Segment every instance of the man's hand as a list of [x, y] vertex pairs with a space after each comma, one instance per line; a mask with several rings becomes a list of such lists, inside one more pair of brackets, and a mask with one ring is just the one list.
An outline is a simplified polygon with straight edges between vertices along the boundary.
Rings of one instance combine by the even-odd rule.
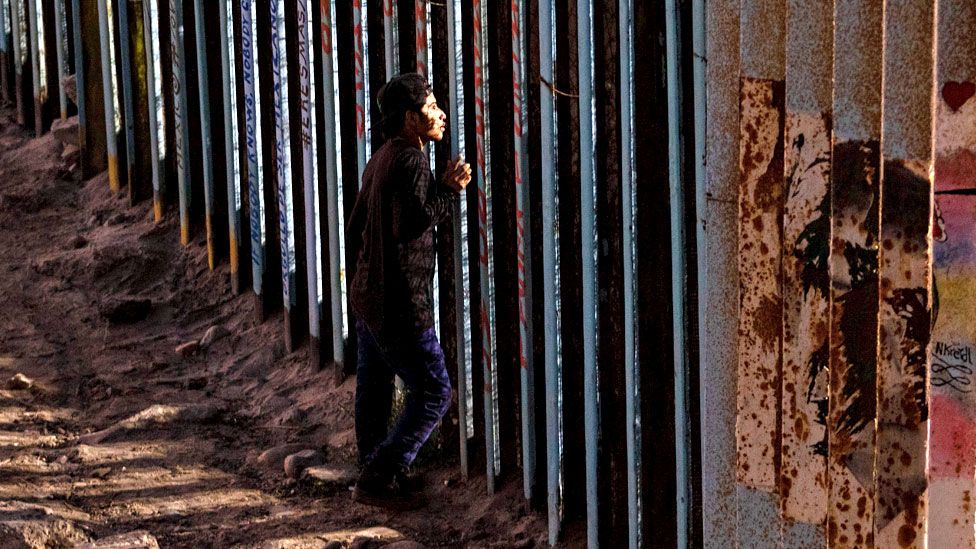
[[448, 165], [443, 178], [443, 183], [454, 191], [459, 192], [464, 190], [471, 179], [471, 166], [464, 161], [463, 155], [459, 155], [458, 157], [451, 161]]

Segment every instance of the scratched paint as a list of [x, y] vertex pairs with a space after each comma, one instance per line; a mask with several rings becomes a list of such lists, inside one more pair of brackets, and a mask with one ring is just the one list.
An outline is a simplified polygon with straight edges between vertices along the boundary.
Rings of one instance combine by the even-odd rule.
[[976, 51], [972, 38], [976, 30], [976, 5], [966, 0], [941, 0], [937, 12], [935, 155], [934, 177], [935, 207], [933, 218], [933, 287], [934, 301], [932, 342], [929, 349], [930, 377], [930, 421], [927, 477], [929, 489], [927, 531], [929, 547], [975, 547], [973, 494], [976, 463], [976, 397], [973, 390], [973, 374], [976, 368], [976, 330], [971, 315], [976, 306], [976, 231], [973, 214], [976, 209]]
[[773, 493], [777, 483], [776, 465], [778, 442], [778, 412], [780, 396], [781, 358], [782, 297], [780, 292], [783, 197], [784, 86], [782, 81], [742, 77], [740, 85], [740, 126], [741, 130], [740, 161], [739, 233], [740, 307], [738, 335], [739, 341], [737, 418], [737, 481], [743, 485]]
[[298, 36], [298, 65], [297, 69], [299, 73], [301, 136], [303, 164], [303, 190], [306, 208], [305, 223], [306, 234], [310, 241], [306, 245], [306, 266], [308, 279], [307, 294], [309, 313], [309, 330], [315, 346], [321, 337], [321, 328], [320, 323], [323, 282], [319, 265], [318, 256], [321, 246], [318, 200], [318, 186], [319, 174], [317, 156], [318, 148], [317, 139], [317, 124], [313, 102], [316, 85], [316, 76], [313, 68], [312, 27], [313, 23], [311, 15], [315, 9], [318, 0], [299, 0], [297, 4]]
[[428, 75], [429, 58], [428, 35], [428, 0], [414, 0], [415, 41], [416, 61], [416, 71], [424, 76]]
[[239, 244], [242, 240], [241, 221], [242, 202], [241, 197], [241, 171], [239, 151], [239, 132], [236, 59], [236, 32], [233, 14], [233, 0], [221, 0], [221, 38], [223, 43], [221, 52], [224, 113], [223, 121], [225, 130], [226, 178], [224, 190], [227, 194], [229, 242], [229, 257], [232, 285], [235, 291], [239, 291], [239, 275], [241, 259], [239, 253]]
[[827, 408], [828, 378], [830, 209], [829, 192], [830, 157], [830, 117], [824, 114], [789, 113], [786, 125], [785, 156], [786, 180], [783, 240], [783, 405], [781, 493], [785, 518], [820, 525], [826, 517], [826, 446], [825, 429]]
[[279, 231], [281, 247], [282, 281], [283, 302], [287, 313], [297, 302], [298, 297], [295, 292], [297, 262], [294, 251], [295, 241], [292, 229], [294, 225], [292, 206], [292, 177], [289, 110], [288, 63], [285, 55], [286, 49], [286, 24], [284, 0], [273, 0], [270, 4], [272, 38], [271, 42], [274, 90], [274, 106], [276, 126], [276, 178], [279, 213]]
[[263, 280], [265, 267], [265, 227], [264, 223], [265, 207], [263, 201], [264, 192], [263, 137], [259, 116], [262, 106], [262, 99], [257, 91], [260, 86], [260, 77], [258, 68], [257, 45], [254, 39], [257, 35], [256, 16], [257, 3], [251, 0], [241, 0], [241, 32], [242, 77], [244, 85], [246, 152], [248, 165], [249, 199], [249, 221], [251, 244], [251, 260], [253, 291], [258, 296], [262, 295]]
[[191, 180], [186, 156], [189, 138], [188, 108], [186, 90], [184, 26], [183, 7], [181, 0], [169, 0], [170, 8], [170, 39], [172, 70], [173, 76], [172, 80], [174, 104], [174, 113], [175, 153], [177, 172], [181, 242], [185, 246], [190, 245], [190, 222]]
[[147, 0], [143, 3], [144, 45], [147, 62], [147, 70], [148, 112], [150, 127], [150, 140], [152, 164], [153, 208], [155, 222], [160, 223], [163, 217], [163, 198], [165, 175], [166, 142], [165, 133], [166, 118], [163, 111], [162, 71], [160, 55], [159, 0]]
[[[785, 194], [783, 248], [783, 384], [780, 492], [783, 516], [788, 521], [783, 542], [821, 545], [825, 538], [823, 527], [827, 511], [826, 432], [828, 386], [829, 339], [830, 171], [832, 122], [833, 6], [826, 2], [812, 4], [801, 0], [790, 0], [787, 14], [786, 81]], [[800, 533], [813, 532], [813, 539], [799, 540]], [[793, 527], [793, 522], [816, 526]]]
[[828, 413], [828, 487], [827, 536], [828, 546], [842, 548], [873, 546], [874, 483], [878, 294], [878, 258], [880, 179], [882, 4], [873, 0], [837, 0], [835, 7], [833, 118], [834, 126], [831, 183], [831, 320]]
[[932, 147], [933, 3], [928, 0], [888, 0], [884, 13], [884, 87], [883, 91], [881, 241], [879, 253], [879, 346], [877, 388], [877, 442], [875, 468], [875, 542], [878, 547], [924, 547], [926, 491], [926, 454], [928, 423], [927, 382], [927, 351], [931, 330], [931, 263], [929, 242]]
[[27, 106], [23, 91], [24, 68], [27, 62], [27, 38], [24, 0], [11, 0], [11, 26], [13, 49], [14, 77], [15, 95], [17, 106], [16, 122], [22, 126], [26, 123], [26, 113]]
[[486, 458], [489, 493], [494, 493], [494, 481], [499, 465], [499, 457], [496, 452], [497, 430], [497, 417], [495, 357], [496, 345], [493, 334], [495, 323], [494, 268], [492, 224], [491, 184], [488, 159], [490, 138], [488, 131], [488, 84], [486, 76], [488, 61], [485, 55], [487, 51], [487, 17], [486, 5], [480, 0], [472, 0], [473, 12], [473, 46], [476, 140], [476, 162], [479, 217], [479, 259], [481, 292], [480, 315], [480, 325], [482, 336], [482, 352], [481, 363], [484, 371]]
[[356, 107], [357, 154], [358, 168], [357, 178], [358, 188], [362, 187], [362, 177], [367, 158], [367, 145], [366, 136], [368, 104], [366, 94], [366, 56], [363, 38], [365, 24], [363, 0], [352, 0], [353, 11], [354, 57], [354, 67]]
[[47, 78], [46, 71], [47, 67], [46, 56], [43, 5], [40, 0], [28, 0], [27, 6], [30, 24], [30, 46], [31, 52], [30, 59], [32, 70], [33, 83], [35, 126], [35, 134], [39, 136], [43, 133], [43, 118], [44, 106], [47, 100]]

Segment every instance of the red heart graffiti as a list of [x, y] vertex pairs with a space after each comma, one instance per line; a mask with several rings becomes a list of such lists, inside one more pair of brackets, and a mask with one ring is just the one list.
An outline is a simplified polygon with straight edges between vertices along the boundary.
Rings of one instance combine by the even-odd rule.
[[954, 111], [958, 111], [976, 92], [976, 85], [972, 82], [958, 82], [950, 81], [945, 84], [943, 88], [942, 93], [944, 99], [950, 108]]

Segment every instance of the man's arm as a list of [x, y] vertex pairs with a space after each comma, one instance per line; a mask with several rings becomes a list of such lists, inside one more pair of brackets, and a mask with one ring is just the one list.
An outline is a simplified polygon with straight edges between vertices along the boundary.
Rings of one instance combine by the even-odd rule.
[[447, 188], [429, 188], [433, 184], [432, 176], [426, 161], [419, 152], [405, 157], [399, 167], [402, 176], [398, 178], [392, 197], [393, 235], [396, 239], [402, 242], [415, 239], [432, 226], [448, 218], [451, 214], [451, 204], [456, 198], [456, 194]]

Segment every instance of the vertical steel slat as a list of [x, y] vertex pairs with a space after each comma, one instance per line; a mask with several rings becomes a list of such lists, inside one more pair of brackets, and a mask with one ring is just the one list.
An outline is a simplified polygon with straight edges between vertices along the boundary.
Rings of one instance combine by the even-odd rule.
[[[470, 294], [468, 286], [468, 263], [463, 260], [468, 243], [467, 232], [467, 208], [465, 193], [461, 193], [458, 200], [457, 208], [452, 217], [452, 224], [454, 248], [455, 317], [457, 326], [457, 355], [458, 359], [457, 388], [459, 408], [459, 455], [461, 470], [465, 478], [469, 472], [468, 453], [468, 434], [469, 430], [468, 415], [469, 370], [471, 366], [471, 337], [467, 320], [470, 316]], [[449, 121], [450, 125], [450, 148], [452, 157], [465, 154], [460, 143], [464, 132], [462, 111], [464, 107], [458, 95], [459, 83], [458, 48], [457, 25], [460, 15], [460, 0], [447, 0], [447, 17], [448, 21], [447, 38], [450, 59], [448, 72], [450, 95]]]
[[27, 105], [24, 93], [23, 70], [27, 53], [25, 45], [24, 22], [23, 16], [24, 0], [11, 0], [11, 11], [14, 71], [15, 75], [14, 90], [17, 106], [17, 123], [22, 126], [26, 124]]
[[976, 4], [968, 0], [940, 0], [937, 5], [935, 103], [934, 154], [935, 215], [932, 229], [933, 251], [933, 292], [939, 296], [934, 302], [932, 343], [929, 348], [930, 374], [928, 468], [927, 547], [976, 548], [972, 500], [976, 462], [976, 399], [965, 373], [973, 368], [976, 339], [972, 313], [976, 308], [976, 250], [973, 237], [976, 230], [972, 213], [976, 207], [976, 104], [976, 41], [971, 40], [976, 30]]
[[[57, 68], [58, 76], [57, 80], [59, 92], [59, 112], [61, 120], [67, 120], [67, 97], [62, 79], [66, 76], [66, 61], [67, 53], [65, 49], [66, 44], [65, 27], [66, 23], [65, 18], [65, 0], [54, 0], [55, 27]], [[3, 22], [0, 14], [0, 33], [2, 33]], [[0, 12], [4, 11], [0, 8]]]
[[44, 104], [46, 100], [46, 79], [42, 73], [46, 65], [44, 57], [44, 36], [43, 18], [41, 14], [42, 6], [39, 0], [28, 0], [27, 4], [30, 34], [30, 52], [29, 56], [32, 69], [34, 108], [34, 126], [35, 135], [39, 136], [43, 133], [44, 117]]
[[226, 164], [226, 179], [225, 190], [227, 194], [229, 243], [229, 257], [231, 276], [231, 283], [235, 292], [239, 291], [241, 259], [239, 255], [242, 234], [241, 227], [241, 191], [238, 138], [236, 67], [234, 56], [234, 24], [231, 0], [219, 0], [219, 9], [222, 69], [221, 73], [223, 89], [223, 117]]
[[385, 68], [386, 80], [389, 81], [398, 72], [398, 55], [396, 25], [395, 26], [396, 14], [396, 0], [383, 0], [383, 15], [384, 35], [385, 57]]
[[305, 249], [306, 258], [308, 315], [311, 351], [309, 356], [317, 365], [319, 358], [317, 357], [321, 335], [321, 296], [318, 255], [320, 248], [318, 213], [318, 191], [317, 187], [319, 178], [316, 146], [317, 126], [312, 97], [316, 84], [311, 44], [313, 33], [311, 26], [315, 0], [297, 0], [298, 46], [298, 65], [301, 95], [300, 100], [301, 132], [304, 183], [306, 244]]
[[259, 91], [259, 76], [256, 37], [255, 0], [242, 0], [241, 7], [242, 65], [243, 69], [245, 112], [245, 129], [248, 164], [249, 192], [251, 253], [252, 287], [256, 296], [260, 297], [263, 292], [263, 278], [265, 274], [265, 235], [264, 226], [265, 206], [263, 200], [263, 140], [260, 117], [261, 107], [261, 99]]
[[128, 184], [130, 203], [134, 202], [137, 195], [136, 185], [133, 179], [136, 156], [135, 114], [133, 94], [134, 72], [134, 66], [135, 61], [129, 39], [129, 13], [128, 0], [119, 0], [116, 5], [118, 20], [118, 37], [121, 54], [119, 61], [121, 68], [122, 119], [124, 120], [124, 141], [126, 149], [125, 162], [125, 179]]
[[213, 160], [213, 149], [211, 125], [211, 111], [209, 81], [208, 45], [206, 39], [206, 26], [208, 22], [204, 8], [204, 0], [194, 0], [195, 42], [196, 46], [198, 89], [198, 97], [200, 112], [200, 125], [202, 149], [201, 154], [203, 170], [203, 183], [205, 210], [205, 227], [208, 255], [208, 264], [211, 271], [216, 268], [217, 253], [214, 220], [215, 189]]
[[[288, 85], [288, 70], [286, 52], [286, 26], [284, 0], [271, 0], [270, 5], [272, 40], [272, 50], [276, 131], [276, 174], [282, 271], [282, 292], [286, 320], [290, 318], [291, 311], [297, 303], [298, 296], [295, 291], [296, 282], [292, 200], [291, 195], [293, 183], [292, 179]], [[290, 332], [285, 340], [292, 340]]]
[[163, 0], [145, 0], [143, 4], [144, 42], [147, 64], [148, 113], [150, 126], [150, 140], [152, 164], [153, 201], [154, 220], [158, 223], [162, 221], [164, 204], [164, 169], [166, 140], [165, 139], [165, 117], [161, 108], [163, 103], [159, 27], [159, 15], [158, 2]]
[[102, 84], [104, 96], [104, 106], [107, 146], [109, 186], [113, 192], [120, 192], [120, 182], [117, 147], [117, 121], [115, 91], [113, 82], [115, 66], [113, 60], [111, 41], [111, 29], [109, 20], [108, 3], [114, 0], [96, 0], [98, 5], [102, 71]]
[[340, 277], [341, 261], [340, 235], [343, 224], [339, 214], [339, 190], [337, 146], [337, 137], [340, 133], [336, 115], [334, 70], [336, 51], [334, 44], [333, 9], [333, 0], [319, 0], [321, 16], [322, 34], [321, 52], [322, 58], [322, 77], [324, 95], [319, 99], [323, 105], [325, 132], [325, 139], [322, 145], [325, 153], [325, 175], [329, 248], [329, 284], [332, 325], [333, 359], [340, 372], [345, 361], [342, 304], [343, 300]]
[[539, 15], [540, 117], [540, 132], [542, 219], [543, 316], [544, 320], [546, 415], [547, 511], [549, 543], [554, 546], [558, 540], [561, 529], [560, 496], [560, 463], [559, 370], [557, 330], [558, 326], [556, 289], [557, 261], [555, 233], [557, 229], [556, 192], [554, 90], [549, 87], [554, 80], [554, 5], [552, 0], [539, 0], [538, 11]]
[[833, 138], [831, 188], [831, 321], [827, 434], [828, 444], [828, 494], [827, 535], [829, 547], [865, 547], [869, 535], [873, 537], [876, 392], [876, 367], [878, 338], [878, 234], [879, 228], [881, 104], [882, 4], [873, 0], [836, 0], [834, 15], [834, 56]]
[[822, 544], [825, 539], [824, 525], [827, 503], [826, 453], [825, 423], [828, 385], [829, 331], [830, 176], [833, 6], [828, 3], [812, 4], [798, 0], [789, 0], [787, 4], [786, 81], [786, 104], [784, 167], [783, 290], [783, 365], [781, 463], [779, 484], [785, 518], [784, 545], [805, 546]]
[[188, 103], [186, 77], [185, 36], [183, 6], [182, 0], [169, 0], [170, 5], [171, 53], [173, 78], [174, 116], [175, 144], [181, 236], [181, 244], [185, 246], [190, 245], [191, 174], [187, 156], [189, 139]]
[[928, 387], [927, 350], [930, 340], [932, 300], [930, 243], [932, 144], [934, 3], [929, 0], [885, 0], [884, 7], [882, 99], [881, 244], [879, 251], [879, 332], [877, 390], [877, 445], [874, 464], [875, 492], [874, 542], [877, 547], [924, 546], [926, 505], [926, 448], [928, 440]]
[[638, 480], [639, 474], [637, 419], [636, 385], [638, 364], [636, 354], [635, 324], [636, 314], [634, 282], [634, 273], [636, 266], [634, 258], [634, 214], [633, 187], [635, 182], [633, 164], [633, 134], [632, 31], [633, 27], [632, 12], [632, 0], [619, 0], [618, 9], [620, 72], [619, 80], [620, 110], [621, 192], [623, 269], [623, 326], [624, 356], [627, 471], [628, 538], [630, 547], [640, 547]]
[[11, 83], [8, 81], [9, 73], [9, 61], [10, 63], [8, 44], [10, 37], [8, 29], [9, 20], [8, 13], [9, 7], [8, 0], [0, 0], [0, 96], [5, 101], [10, 101], [10, 97], [9, 92]]
[[487, 487], [489, 495], [494, 493], [498, 458], [496, 450], [495, 393], [495, 345], [493, 334], [495, 318], [493, 272], [491, 187], [490, 176], [488, 170], [489, 138], [487, 126], [488, 116], [487, 93], [487, 35], [486, 7], [482, 0], [472, 0], [473, 11], [474, 63], [474, 84], [476, 116], [478, 193], [479, 207], [479, 256], [481, 293], [480, 320], [482, 339], [482, 353], [481, 362], [484, 374], [484, 399]]
[[428, 0], [414, 0], [414, 5], [415, 41], [416, 71], [424, 76], [428, 76], [428, 55], [427, 10]]
[[596, 351], [597, 337], [597, 296], [595, 230], [595, 205], [594, 194], [596, 186], [594, 164], [594, 114], [592, 64], [592, 0], [577, 0], [578, 30], [577, 41], [579, 61], [578, 67], [579, 89], [581, 203], [582, 295], [584, 411], [586, 478], [587, 537], [589, 547], [599, 548], [598, 497], [598, 473], [599, 415], [598, 404]]
[[366, 129], [366, 121], [368, 106], [366, 95], [366, 61], [363, 37], [365, 30], [365, 21], [363, 15], [362, 0], [352, 0], [354, 29], [353, 30], [354, 45], [356, 114], [357, 148], [358, 169], [357, 178], [357, 187], [361, 189], [363, 172], [365, 168], [367, 158]]
[[739, 131], [739, 0], [712, 0], [707, 3], [707, 53], [700, 57], [707, 60], [707, 180], [707, 241], [699, 241], [699, 250], [707, 253], [707, 282], [698, 292], [706, 312], [702, 314], [701, 397], [703, 542], [706, 549], [722, 548], [735, 538], [735, 521], [728, 518], [737, 515], [735, 493], [736, 459], [735, 421], [736, 417], [737, 305], [727, 297], [736, 294], [738, 287], [737, 246], [737, 214]]
[[519, 342], [520, 366], [523, 490], [526, 500], [533, 501], [536, 472], [535, 393], [532, 313], [531, 308], [533, 295], [531, 251], [531, 210], [528, 174], [528, 156], [523, 135], [527, 131], [525, 103], [525, 77], [526, 49], [523, 35], [525, 27], [525, 3], [521, 0], [513, 0], [511, 17], [513, 73], [513, 129], [514, 169], [516, 197], [516, 222], [518, 269]]

